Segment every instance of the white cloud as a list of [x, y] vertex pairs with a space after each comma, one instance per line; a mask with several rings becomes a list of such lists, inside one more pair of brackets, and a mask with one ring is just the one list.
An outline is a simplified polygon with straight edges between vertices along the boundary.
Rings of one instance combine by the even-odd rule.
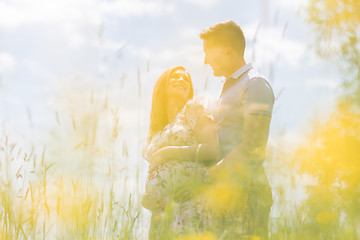
[[195, 45], [189, 44], [181, 48], [176, 49], [172, 48], [167, 48], [160, 51], [156, 53], [156, 54], [148, 49], [137, 46], [130, 46], [126, 48], [132, 55], [136, 56], [145, 60], [151, 59], [151, 61], [161, 65], [166, 66], [170, 63], [185, 65], [190, 65], [200, 67], [203, 65], [203, 54], [201, 45]]
[[287, 87], [298, 88], [300, 87], [305, 88], [316, 88], [327, 89], [332, 91], [335, 93], [337, 89], [341, 86], [341, 81], [338, 79], [327, 76], [313, 76], [315, 77], [305, 78], [307, 77], [300, 79], [302, 80], [287, 81], [286, 84]]
[[201, 29], [194, 28], [188, 27], [180, 29], [179, 34], [181, 37], [187, 39], [191, 38], [200, 40], [199, 35], [201, 31]]
[[145, 15], [156, 16], [169, 13], [173, 11], [173, 7], [172, 5], [160, 0], [120, 0], [114, 1], [88, 0], [76, 0], [78, 1], [66, 0], [59, 1], [51, 0], [34, 0], [30, 1], [26, 0], [15, 0], [10, 2], [0, 2], [0, 26], [5, 27], [14, 27], [25, 24], [35, 24], [39, 23], [44, 24], [54, 24], [66, 21], [70, 22], [73, 24], [79, 22], [86, 22], [95, 24], [99, 24], [105, 14], [115, 15], [120, 17], [141, 16]]
[[64, 36], [69, 46], [73, 48], [77, 48], [80, 46], [84, 45], [87, 41], [83, 35], [82, 35], [77, 26], [69, 23], [63, 23], [59, 27], [60, 33], [61, 31], [62, 36]]
[[286, 0], [276, 0], [272, 2], [275, 6], [279, 6], [279, 7], [291, 10], [295, 10], [295, 11], [299, 10], [309, 4], [309, 0], [290, 0], [292, 1]]
[[103, 48], [107, 50], [116, 51], [121, 51], [128, 48], [127, 42], [121, 41], [114, 41], [110, 39], [106, 39], [102, 45], [101, 43], [101, 48]]
[[220, 0], [183, 0], [186, 2], [197, 5], [201, 7], [205, 7], [204, 8], [208, 7], [212, 7], [217, 4], [220, 3]]
[[126, 48], [128, 52], [135, 56], [143, 59], [146, 60], [155, 55], [148, 49], [143, 47], [130, 45]]
[[79, 2], [75, 2], [71, 5], [69, 1], [54, 1], [38, 0], [32, 1], [20, 0], [16, 0], [11, 2], [0, 2], [0, 24], [4, 27], [15, 27], [19, 25], [27, 24], [28, 25], [38, 23], [48, 24], [52, 24], [60, 22], [66, 20], [77, 20], [82, 17], [83, 13], [79, 10], [81, 10]]
[[5, 52], [1, 53], [0, 54], [0, 72], [5, 72], [10, 71], [15, 67], [16, 61], [15, 57], [8, 53], [3, 53]]
[[340, 85], [340, 82], [335, 80], [335, 79], [320, 77], [314, 77], [316, 78], [312, 78], [305, 81], [305, 85], [309, 87], [317, 87], [321, 88], [323, 87], [336, 90]]
[[253, 25], [244, 26], [243, 30], [248, 42], [254, 39], [256, 33], [256, 41], [253, 46], [247, 48], [245, 52], [247, 59], [253, 60], [254, 57], [257, 65], [262, 66], [279, 60], [281, 64], [284, 64], [296, 67], [300, 66], [305, 53], [306, 48], [305, 44], [295, 40], [289, 39], [283, 37], [283, 29], [277, 28], [268, 27], [257, 30], [257, 26], [253, 24]]
[[163, 1], [157, 0], [120, 0], [112, 2], [107, 2], [101, 3], [99, 0], [99, 4], [102, 3], [102, 7], [105, 13], [110, 13], [118, 15], [122, 17], [137, 16], [148, 15], [155, 16], [170, 13], [173, 11], [173, 5], [167, 4]]

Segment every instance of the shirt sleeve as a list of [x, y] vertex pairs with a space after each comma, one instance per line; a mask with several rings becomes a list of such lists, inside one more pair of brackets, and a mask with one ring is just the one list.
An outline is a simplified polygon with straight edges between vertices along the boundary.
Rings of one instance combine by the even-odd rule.
[[273, 107], [275, 98], [271, 87], [269, 83], [264, 79], [260, 77], [257, 77], [250, 80], [248, 85], [246, 89], [244, 103], [244, 113], [251, 114], [265, 115], [272, 116]]

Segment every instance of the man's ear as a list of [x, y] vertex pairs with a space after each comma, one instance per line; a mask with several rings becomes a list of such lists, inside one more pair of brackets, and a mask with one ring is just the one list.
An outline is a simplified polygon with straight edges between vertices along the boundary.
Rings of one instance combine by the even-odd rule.
[[233, 57], [231, 56], [235, 56], [233, 55], [237, 53], [236, 52], [232, 47], [228, 46], [227, 46], [224, 50], [226, 54], [227, 55]]

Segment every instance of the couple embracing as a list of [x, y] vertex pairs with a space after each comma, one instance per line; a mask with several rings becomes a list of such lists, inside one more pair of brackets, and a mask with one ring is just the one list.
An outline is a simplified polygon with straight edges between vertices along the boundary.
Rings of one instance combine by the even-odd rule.
[[268, 222], [272, 199], [271, 189], [262, 164], [265, 159], [265, 152], [274, 101], [274, 94], [268, 81], [253, 69], [251, 64], [247, 64], [244, 59], [245, 37], [240, 27], [232, 21], [227, 21], [216, 24], [201, 32], [200, 37], [203, 41], [203, 48], [205, 55], [205, 63], [211, 66], [215, 76], [222, 76], [226, 78], [217, 107], [211, 114], [199, 101], [193, 99], [193, 87], [190, 75], [183, 67], [179, 66], [168, 69], [160, 76], [154, 87], [147, 145], [144, 149], [144, 156], [149, 163], [149, 173], [146, 184], [146, 192], [142, 200], [142, 205], [152, 211], [149, 239], [178, 239], [190, 237], [196, 239], [207, 236], [211, 239], [250, 239], [254, 237], [261, 239], [268, 239]]

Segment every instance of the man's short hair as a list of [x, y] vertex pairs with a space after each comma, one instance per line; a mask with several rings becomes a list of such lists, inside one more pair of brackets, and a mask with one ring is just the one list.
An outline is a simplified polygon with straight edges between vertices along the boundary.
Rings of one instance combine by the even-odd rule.
[[200, 38], [204, 40], [209, 40], [214, 44], [223, 46], [227, 46], [231, 47], [237, 51], [243, 56], [245, 47], [245, 38], [242, 29], [236, 23], [231, 20], [227, 20], [229, 21], [222, 22], [215, 24], [204, 30], [200, 34]]

